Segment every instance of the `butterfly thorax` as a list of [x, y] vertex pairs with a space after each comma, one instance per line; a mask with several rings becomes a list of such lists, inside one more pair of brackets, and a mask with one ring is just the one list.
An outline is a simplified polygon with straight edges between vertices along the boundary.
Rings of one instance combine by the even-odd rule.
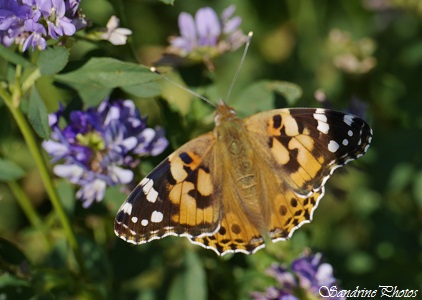
[[216, 163], [221, 166], [223, 182], [230, 182], [232, 185], [223, 185], [230, 191], [223, 191], [223, 194], [232, 194], [232, 199], [241, 199], [240, 206], [249, 219], [255, 226], [263, 231], [266, 230], [265, 222], [266, 208], [262, 207], [262, 196], [257, 186], [258, 176], [257, 170], [259, 170], [257, 163], [257, 158], [250, 142], [248, 136], [243, 120], [237, 117], [235, 111], [230, 107], [222, 103], [217, 107], [216, 118], [216, 126], [214, 130], [214, 134], [217, 140], [216, 148], [217, 152]]

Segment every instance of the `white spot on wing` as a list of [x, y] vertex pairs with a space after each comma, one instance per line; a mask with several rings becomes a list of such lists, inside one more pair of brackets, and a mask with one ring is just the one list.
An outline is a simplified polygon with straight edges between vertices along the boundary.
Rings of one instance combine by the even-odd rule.
[[146, 199], [150, 202], [155, 203], [158, 197], [158, 192], [153, 188], [151, 188], [151, 189], [146, 196]]
[[150, 202], [155, 203], [157, 199], [158, 195], [158, 193], [153, 187], [154, 182], [152, 179], [148, 178], [144, 178], [141, 182], [143, 191], [146, 196], [146, 199]]
[[325, 134], [328, 134], [329, 130], [329, 125], [326, 123], [319, 121], [318, 120], [318, 124], [317, 129], [321, 132]]
[[333, 153], [337, 151], [339, 147], [339, 144], [336, 142], [332, 140], [331, 140], [328, 145], [328, 150]]
[[327, 122], [327, 117], [324, 112], [325, 111], [321, 109], [317, 109], [315, 114], [313, 115], [315, 119], [323, 122]]
[[149, 190], [152, 188], [153, 184], [153, 180], [152, 180], [148, 178], [143, 179], [145, 180], [141, 180], [144, 181], [142, 189], [143, 189], [144, 193], [144, 194], [148, 194]]
[[142, 227], [143, 226], [147, 226], [149, 222], [148, 221], [147, 219], [143, 219], [141, 222]]
[[343, 145], [346, 146], [347, 146], [349, 142], [348, 141], [347, 139], [344, 139], [342, 142]]
[[132, 204], [128, 202], [125, 202], [121, 208], [121, 212], [122, 211], [125, 213], [129, 215], [131, 215], [132, 211]]
[[344, 117], [344, 121], [347, 125], [351, 126], [353, 122], [354, 117], [355, 116], [351, 115], [346, 114]]
[[315, 113], [313, 115], [314, 119], [317, 120], [318, 123], [317, 130], [325, 134], [327, 134], [329, 130], [329, 126], [327, 122], [327, 117], [325, 114], [323, 109], [316, 109]]
[[163, 219], [163, 214], [161, 212], [155, 211], [151, 214], [151, 222], [158, 223], [160, 223]]
[[354, 131], [350, 130], [349, 129], [348, 134], [350, 137], [353, 136], [353, 132]]
[[138, 222], [138, 218], [136, 217], [132, 217], [131, 220], [133, 223], [137, 223]]

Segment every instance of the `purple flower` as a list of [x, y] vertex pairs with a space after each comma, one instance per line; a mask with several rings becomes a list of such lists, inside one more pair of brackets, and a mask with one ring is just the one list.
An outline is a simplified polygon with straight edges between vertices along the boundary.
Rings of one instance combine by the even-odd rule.
[[40, 50], [45, 49], [46, 45], [46, 41], [43, 36], [45, 36], [46, 32], [44, 27], [40, 24], [33, 21], [33, 20], [29, 19], [24, 22], [24, 27], [27, 32], [32, 32], [27, 38], [23, 40], [23, 51], [26, 51], [30, 46], [34, 51], [34, 48], [39, 48]]
[[61, 36], [65, 35], [69, 36], [73, 35], [76, 31], [75, 26], [70, 19], [65, 16], [66, 8], [65, 4], [63, 0], [51, 0], [51, 2], [46, 1], [46, 9], [47, 13], [43, 16], [47, 22], [49, 35], [54, 39], [58, 39]]
[[[312, 299], [319, 298], [323, 299], [322, 295], [326, 296], [325, 292], [332, 287], [336, 285], [336, 280], [333, 276], [333, 269], [331, 265], [327, 263], [321, 263], [322, 254], [318, 253], [314, 255], [309, 254], [297, 259], [292, 262], [290, 270], [284, 267], [277, 265], [271, 266], [266, 272], [277, 280], [278, 286], [276, 287], [269, 287], [264, 293], [256, 292], [252, 293], [253, 300], [291, 300], [302, 299], [306, 294], [306, 299]], [[339, 300], [345, 298], [335, 297], [331, 297], [329, 298]]]
[[99, 202], [103, 199], [106, 187], [121, 184], [129, 184], [133, 178], [133, 173], [130, 169], [134, 168], [140, 162], [140, 158], [145, 155], [158, 155], [167, 147], [168, 142], [162, 129], [146, 128], [146, 119], [141, 118], [139, 112], [131, 100], [118, 100], [113, 102], [106, 100], [96, 109], [91, 107], [85, 111], [73, 111], [69, 114], [67, 126], [60, 127], [60, 119], [64, 118], [64, 109], [61, 105], [58, 111], [49, 115], [49, 122], [52, 132], [49, 140], [43, 142], [43, 146], [56, 164], [53, 170], [56, 175], [67, 179], [71, 182], [80, 186], [76, 196], [84, 201], [83, 206], [88, 207], [95, 201]]
[[14, 43], [22, 45], [23, 52], [29, 48], [33, 50], [37, 48], [41, 50], [45, 49], [47, 40], [51, 38], [56, 40], [63, 36], [70, 36], [74, 34], [76, 30], [86, 26], [86, 21], [79, 16], [79, 1], [75, 0], [0, 0], [0, 42], [8, 47]]
[[241, 21], [240, 17], [231, 18], [235, 10], [235, 6], [233, 4], [223, 11], [220, 19], [214, 10], [209, 7], [202, 8], [197, 11], [195, 17], [183, 11], [179, 16], [178, 23], [181, 36], [170, 38], [170, 44], [167, 53], [187, 58], [194, 61], [207, 60], [228, 51], [234, 51], [245, 43], [247, 38], [239, 28]]

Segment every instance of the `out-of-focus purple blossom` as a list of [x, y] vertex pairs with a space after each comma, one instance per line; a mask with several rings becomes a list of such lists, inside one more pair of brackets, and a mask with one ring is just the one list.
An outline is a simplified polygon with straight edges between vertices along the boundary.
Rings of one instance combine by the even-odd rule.
[[[277, 280], [278, 286], [269, 287], [264, 293], [256, 292], [252, 292], [252, 298], [256, 300], [287, 300], [310, 299], [325, 299], [325, 294], [330, 288], [336, 285], [336, 280], [333, 276], [333, 269], [330, 264], [321, 262], [321, 253], [314, 254], [308, 254], [293, 261], [291, 265], [290, 269], [277, 265], [271, 266], [266, 272]], [[330, 299], [339, 300], [344, 298], [330, 295]]]
[[47, 40], [51, 38], [56, 40], [63, 36], [71, 36], [79, 29], [87, 25], [85, 20], [79, 13], [79, 0], [0, 0], [0, 41], [4, 46], [9, 46], [14, 43], [22, 45], [23, 52], [29, 48], [33, 50], [37, 48], [41, 50], [45, 49]]
[[106, 28], [101, 32], [100, 33], [100, 38], [104, 40], [107, 40], [114, 45], [122, 45], [126, 44], [127, 38], [128, 36], [132, 34], [132, 30], [125, 28], [119, 28], [120, 22], [120, 21], [117, 17], [113, 16], [112, 16], [107, 23]]
[[179, 16], [178, 23], [180, 32], [180, 36], [170, 38], [170, 45], [166, 52], [175, 55], [186, 58], [193, 61], [201, 61], [208, 60], [214, 57], [229, 51], [233, 51], [237, 49], [247, 41], [247, 37], [239, 27], [242, 21], [240, 17], [232, 17], [236, 7], [232, 5], [224, 10], [220, 18], [212, 8], [208, 7], [201, 8], [196, 12], [195, 17], [183, 11]]
[[61, 105], [58, 111], [49, 115], [49, 124], [52, 129], [50, 140], [44, 141], [42, 145], [56, 164], [53, 170], [56, 175], [67, 179], [71, 182], [80, 186], [75, 196], [83, 200], [83, 207], [89, 207], [93, 202], [102, 200], [107, 186], [130, 183], [133, 178], [133, 173], [130, 169], [134, 168], [139, 163], [142, 156], [149, 155], [155, 156], [161, 153], [167, 146], [168, 142], [164, 135], [164, 131], [160, 128], [154, 129], [146, 127], [146, 119], [141, 117], [132, 100], [118, 100], [113, 102], [106, 100], [96, 109], [91, 107], [85, 111], [73, 111], [69, 114], [67, 126], [60, 126], [60, 120], [64, 118], [64, 109]]

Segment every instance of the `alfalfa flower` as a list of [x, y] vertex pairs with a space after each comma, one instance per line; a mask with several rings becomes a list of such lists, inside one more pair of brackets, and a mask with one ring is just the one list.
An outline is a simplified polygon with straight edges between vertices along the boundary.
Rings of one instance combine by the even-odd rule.
[[239, 48], [247, 41], [247, 37], [239, 27], [242, 21], [240, 17], [233, 17], [235, 10], [235, 6], [231, 5], [223, 11], [219, 18], [217, 14], [212, 8], [208, 7], [201, 8], [196, 13], [194, 18], [190, 13], [183, 12], [179, 15], [178, 22], [180, 32], [180, 36], [170, 37], [170, 46], [167, 48], [166, 53], [182, 57], [194, 62], [207, 61], [226, 52], [233, 51]]
[[79, 14], [79, 6], [80, 0], [0, 0], [0, 43], [6, 46], [11, 46], [13, 43], [22, 45], [22, 51], [29, 49], [37, 49], [41, 50], [45, 49], [47, 39], [53, 39], [57, 40], [61, 37], [74, 35], [77, 30], [87, 25], [82, 15]]
[[141, 117], [133, 102], [129, 100], [118, 100], [113, 102], [106, 100], [97, 108], [90, 108], [85, 111], [72, 111], [69, 115], [66, 126], [60, 126], [60, 120], [64, 118], [64, 108], [60, 107], [58, 111], [49, 116], [49, 121], [52, 131], [49, 141], [44, 141], [42, 145], [52, 158], [52, 163], [57, 163], [52, 170], [56, 175], [67, 179], [80, 187], [76, 194], [77, 198], [81, 199], [85, 208], [91, 205], [95, 201], [102, 201], [107, 186], [130, 183], [133, 178], [132, 169], [140, 163], [140, 158], [146, 155], [158, 155], [167, 147], [168, 143], [163, 130], [159, 128], [154, 129], [146, 127], [146, 119]]
[[288, 300], [311, 299], [323, 299], [327, 297], [337, 300], [344, 299], [340, 297], [328, 295], [327, 293], [331, 287], [336, 286], [337, 282], [333, 275], [333, 269], [331, 265], [321, 261], [322, 255], [318, 253], [316, 254], [306, 254], [292, 262], [290, 268], [284, 266], [276, 265], [271, 266], [267, 271], [268, 275], [274, 277], [277, 282], [277, 286], [269, 287], [264, 293], [256, 292], [252, 293], [252, 298], [256, 300]]

